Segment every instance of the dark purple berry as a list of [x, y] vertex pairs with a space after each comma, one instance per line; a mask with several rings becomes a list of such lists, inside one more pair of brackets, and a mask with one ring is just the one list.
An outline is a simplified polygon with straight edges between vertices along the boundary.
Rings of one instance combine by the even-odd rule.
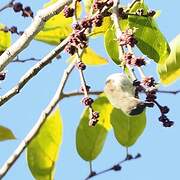
[[93, 99], [89, 97], [85, 97], [85, 99], [84, 97], [82, 101], [85, 106], [91, 106], [94, 101]]
[[22, 3], [18, 2], [13, 4], [13, 8], [14, 12], [20, 12], [23, 8], [23, 7]]
[[126, 159], [127, 160], [132, 160], [133, 158], [134, 157], [130, 154], [127, 154]]
[[0, 72], [0, 79], [1, 81], [5, 79], [6, 75], [6, 73], [4, 72]]
[[162, 114], [167, 114], [168, 113], [170, 109], [166, 106], [163, 106], [161, 107], [160, 108]]
[[80, 61], [76, 63], [76, 67], [81, 70], [85, 70], [86, 69], [86, 65], [81, 61]]
[[72, 17], [74, 14], [74, 9], [69, 7], [67, 5], [64, 7], [64, 11], [62, 12], [64, 12], [64, 16], [67, 18]]
[[141, 158], [141, 154], [139, 153], [133, 158], [136, 159]]
[[119, 171], [123, 168], [118, 164], [116, 165], [115, 165], [111, 168], [115, 171]]
[[156, 13], [157, 12], [153, 10], [149, 10], [147, 13], [147, 16], [153, 17]]
[[17, 27], [15, 26], [13, 26], [8, 30], [12, 33], [17, 33]]

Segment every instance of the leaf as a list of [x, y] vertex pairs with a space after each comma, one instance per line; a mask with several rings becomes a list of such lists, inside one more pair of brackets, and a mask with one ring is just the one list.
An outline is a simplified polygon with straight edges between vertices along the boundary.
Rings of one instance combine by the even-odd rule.
[[[11, 40], [11, 34], [9, 32], [5, 32], [1, 30], [0, 31], [0, 56], [9, 46], [10, 48]], [[5, 26], [1, 24], [0, 25], [0, 29], [3, 29]]]
[[11, 130], [5, 127], [0, 125], [0, 141], [11, 140], [12, 139], [16, 139], [16, 138]]
[[103, 34], [112, 26], [112, 22], [110, 17], [104, 17], [103, 21], [102, 26], [98, 27], [94, 27], [92, 30], [92, 34], [91, 32], [90, 36], [94, 36], [92, 37]]
[[84, 52], [82, 56], [82, 61], [87, 65], [102, 65], [107, 64], [107, 60], [99, 55], [98, 54], [97, 55], [95, 51], [88, 47], [84, 50]]
[[106, 97], [102, 96], [103, 97], [98, 97], [93, 104], [93, 108], [100, 113], [99, 121], [98, 122], [95, 127], [91, 127], [88, 125], [89, 119], [89, 111], [87, 108], [83, 113], [81, 119], [76, 132], [76, 147], [78, 152], [82, 159], [86, 160], [87, 161], [91, 161], [95, 159], [99, 155], [102, 150], [107, 134], [111, 127], [110, 122], [110, 114], [112, 110], [112, 107]]
[[[151, 59], [152, 59], [157, 63], [163, 63], [164, 61], [168, 56], [170, 52], [169, 44], [159, 29], [154, 19], [154, 18], [149, 17], [145, 17], [139, 16], [129, 15], [128, 20], [128, 27], [132, 28], [136, 28], [135, 36], [138, 42], [137, 44], [138, 48], [142, 51], [142, 53], [146, 55]], [[147, 7], [144, 3], [140, 2], [137, 2], [130, 11], [130, 13], [134, 13], [139, 9], [143, 8], [145, 13], [146, 13], [148, 8]]]
[[[82, 55], [82, 61], [87, 65], [104, 65], [108, 63], [106, 59], [97, 54], [94, 50], [88, 47], [84, 50], [84, 51]], [[70, 62], [75, 58], [75, 54], [74, 56], [71, 56], [68, 60], [68, 62]]]
[[113, 27], [112, 27], [108, 29], [105, 34], [104, 39], [105, 37], [104, 42], [104, 44], [107, 52], [110, 57], [115, 63], [119, 65], [120, 63], [119, 57], [118, 46], [117, 39], [115, 33], [115, 31]]
[[179, 78], [180, 76], [180, 35], [178, 35], [170, 44], [171, 48], [171, 52], [169, 56], [165, 61], [164, 64], [158, 64], [158, 71], [160, 78], [160, 79], [162, 83], [167, 85], [173, 82]]
[[38, 133], [30, 143], [28, 146], [27, 151], [27, 157], [28, 165], [32, 174], [35, 178], [37, 180], [53, 180], [54, 178], [55, 164], [57, 160], [58, 156], [59, 149], [62, 142], [62, 122], [59, 109], [57, 109], [52, 113], [50, 115], [42, 126], [39, 132]]
[[86, 12], [89, 13], [90, 10], [93, 2], [93, 0], [83, 0], [85, 7]]
[[114, 108], [111, 114], [111, 123], [113, 127], [115, 137], [120, 144], [126, 147], [132, 146], [137, 140], [144, 130], [144, 129], [146, 125], [146, 117], [145, 112], [142, 113], [136, 116], [128, 116], [125, 114], [119, 109]]
[[[57, 15], [52, 17], [51, 19], [46, 22], [44, 28], [39, 32], [35, 38], [35, 40], [42, 41], [49, 44], [53, 45], [57, 45], [69, 35], [72, 31], [72, 22], [73, 22], [72, 18], [65, 18], [63, 12], [62, 12]], [[51, 0], [50, 2], [44, 5], [44, 7], [47, 7], [51, 5], [57, 1], [58, 0]], [[78, 16], [79, 16], [81, 12], [81, 8], [80, 3], [78, 3], [77, 8], [77, 12]]]

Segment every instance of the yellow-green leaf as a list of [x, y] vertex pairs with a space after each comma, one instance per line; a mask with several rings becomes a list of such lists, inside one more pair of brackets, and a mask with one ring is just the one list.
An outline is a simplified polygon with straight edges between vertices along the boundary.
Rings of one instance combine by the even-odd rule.
[[82, 61], [87, 65], [102, 65], [107, 64], [107, 60], [99, 55], [93, 50], [91, 48], [87, 47], [84, 51], [82, 57]]
[[[73, 22], [72, 18], [65, 18], [63, 12], [62, 12], [57, 15], [52, 17], [51, 19], [46, 22], [44, 28], [39, 32], [35, 38], [35, 40], [42, 41], [49, 44], [53, 45], [57, 45], [58, 44], [68, 36], [72, 31], [72, 22]], [[79, 16], [81, 12], [81, 8], [80, 3], [78, 3], [77, 8], [77, 12], [78, 16]], [[51, 0], [50, 2], [44, 5], [46, 7], [51, 5], [57, 1], [58, 0]]]
[[160, 76], [160, 79], [162, 83], [167, 85], [173, 82], [179, 78], [180, 76], [180, 35], [178, 35], [170, 44], [171, 49], [171, 53], [170, 54], [163, 64], [158, 64], [158, 72]]
[[98, 27], [94, 27], [92, 30], [92, 34], [91, 32], [90, 36], [94, 36], [98, 35], [103, 34], [112, 26], [112, 22], [110, 17], [105, 17], [103, 20], [102, 26]]
[[[0, 31], [0, 55], [10, 46], [11, 42], [11, 34], [9, 32], [5, 32], [1, 30]], [[3, 29], [4, 27], [4, 25], [0, 24], [0, 29]]]
[[125, 114], [119, 109], [114, 108], [111, 114], [111, 123], [113, 127], [114, 133], [117, 140], [120, 144], [126, 147], [132, 146], [137, 140], [144, 130], [144, 129], [146, 125], [146, 117], [145, 112], [142, 113], [136, 116], [128, 116]]
[[[87, 65], [103, 65], [108, 63], [108, 61], [104, 58], [99, 55], [92, 49], [88, 47], [84, 50], [84, 51], [82, 55], [82, 61]], [[74, 59], [75, 55], [73, 56], [71, 56], [68, 60], [68, 62], [70, 62]]]
[[104, 39], [104, 45], [108, 54], [110, 57], [115, 63], [119, 65], [121, 63], [119, 59], [119, 57], [118, 44], [116, 38], [117, 40], [115, 33], [115, 31], [113, 27], [112, 27], [108, 29], [105, 34]]
[[85, 7], [86, 12], [89, 13], [90, 10], [93, 2], [93, 0], [83, 0]]
[[57, 160], [59, 152], [59, 149], [62, 142], [62, 122], [59, 109], [56, 109], [46, 120], [46, 121], [42, 126], [39, 132], [38, 133], [30, 143], [28, 146], [27, 151], [27, 155], [28, 165], [30, 169], [32, 174], [35, 178], [37, 180], [53, 180], [54, 178], [55, 164]]
[[5, 127], [0, 125], [0, 141], [11, 140], [12, 139], [16, 139], [12, 131], [9, 129]]
[[[148, 56], [148, 58], [152, 59], [157, 63], [163, 63], [165, 58], [167, 58], [169, 56], [170, 52], [170, 48], [168, 43], [166, 39], [158, 27], [156, 21], [155, 23], [155, 18], [130, 15], [129, 15], [127, 20], [124, 20], [127, 22], [128, 20], [128, 22], [127, 26], [123, 26], [124, 30], [127, 28], [136, 28], [135, 36], [138, 42], [137, 44], [138, 48], [142, 51], [143, 54]], [[134, 6], [131, 8], [130, 13], [134, 13], [139, 9], [144, 9], [144, 13], [147, 13], [148, 8], [147, 7], [143, 2], [143, 1], [139, 2], [136, 2]], [[122, 20], [121, 20], [120, 23], [124, 21]]]
[[112, 107], [106, 97], [102, 96], [102, 97], [97, 98], [93, 104], [93, 108], [100, 113], [99, 121], [98, 122], [95, 127], [89, 127], [88, 123], [89, 121], [89, 110], [87, 109], [83, 112], [76, 134], [76, 147], [78, 152], [81, 157], [82, 158], [87, 161], [91, 161], [95, 159], [100, 153], [102, 150], [107, 134], [107, 133], [111, 127], [110, 122], [110, 114], [112, 110]]

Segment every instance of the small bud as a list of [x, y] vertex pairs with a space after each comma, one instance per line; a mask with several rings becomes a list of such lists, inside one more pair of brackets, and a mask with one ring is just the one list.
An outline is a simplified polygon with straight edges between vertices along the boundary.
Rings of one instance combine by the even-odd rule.
[[86, 65], [81, 61], [80, 61], [76, 63], [76, 67], [81, 70], [85, 70], [86, 69]]

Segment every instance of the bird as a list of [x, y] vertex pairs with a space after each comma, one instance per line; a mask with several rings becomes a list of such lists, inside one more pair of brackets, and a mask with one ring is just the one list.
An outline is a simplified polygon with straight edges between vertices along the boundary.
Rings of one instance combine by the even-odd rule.
[[125, 73], [116, 73], [112, 74], [107, 77], [104, 89], [104, 92], [109, 101], [112, 105], [114, 107], [121, 110], [126, 114], [129, 116], [132, 116], [140, 114], [143, 112], [146, 106], [145, 102], [144, 102], [135, 96], [136, 92], [135, 91], [135, 87], [133, 84], [133, 83]]

